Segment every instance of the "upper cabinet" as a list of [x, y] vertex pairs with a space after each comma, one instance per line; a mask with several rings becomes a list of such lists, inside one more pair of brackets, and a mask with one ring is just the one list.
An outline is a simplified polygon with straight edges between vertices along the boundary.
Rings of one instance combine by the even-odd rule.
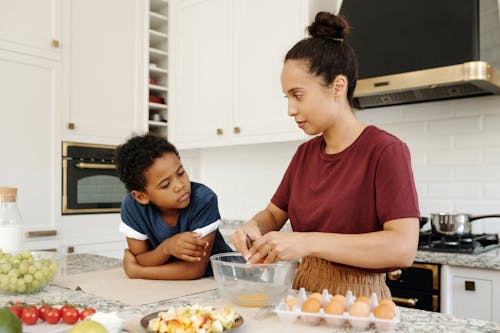
[[61, 59], [61, 0], [40, 0], [36, 1], [28, 0], [2, 0], [0, 3], [0, 49], [11, 50], [15, 52], [56, 60]]
[[68, 0], [63, 2], [64, 31], [63, 40], [63, 61], [64, 69], [62, 131], [63, 140], [107, 144], [119, 144], [132, 134], [147, 131], [147, 71], [146, 4], [144, 0], [88, 0], [82, 1]]
[[168, 46], [168, 0], [149, 0], [149, 25], [148, 34], [149, 38], [148, 53], [148, 71], [149, 75], [148, 88], [149, 93], [148, 98], [148, 121], [149, 131], [167, 137], [167, 93], [168, 91], [167, 86], [168, 70], [167, 66]]
[[281, 89], [280, 76], [285, 54], [297, 42], [306, 36], [305, 29], [318, 11], [336, 12], [336, 1], [282, 0], [172, 0], [170, 5], [169, 72], [169, 139], [180, 148], [192, 148], [307, 139], [305, 135], [287, 114], [287, 102]]

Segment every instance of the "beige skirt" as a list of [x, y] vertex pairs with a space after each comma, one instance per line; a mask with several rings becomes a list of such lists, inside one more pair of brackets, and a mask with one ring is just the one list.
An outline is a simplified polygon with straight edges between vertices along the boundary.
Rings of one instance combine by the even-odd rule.
[[372, 292], [376, 293], [379, 299], [388, 298], [392, 297], [390, 291], [385, 282], [386, 274], [369, 272], [364, 271], [353, 268], [341, 266], [326, 260], [315, 257], [308, 256], [303, 258], [297, 270], [293, 284], [293, 289], [298, 289], [304, 287], [306, 291], [321, 293], [323, 289], [327, 289], [329, 293], [333, 295], [338, 294], [346, 295], [348, 290], [352, 291], [354, 296], [370, 296]]

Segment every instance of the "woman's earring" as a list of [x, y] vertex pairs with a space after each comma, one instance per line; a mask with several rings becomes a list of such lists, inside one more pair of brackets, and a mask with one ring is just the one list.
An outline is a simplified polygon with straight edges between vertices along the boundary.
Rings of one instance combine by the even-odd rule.
[[336, 94], [334, 94], [333, 98], [334, 96], [334, 101], [337, 102], [338, 101], [338, 97], [340, 97]]

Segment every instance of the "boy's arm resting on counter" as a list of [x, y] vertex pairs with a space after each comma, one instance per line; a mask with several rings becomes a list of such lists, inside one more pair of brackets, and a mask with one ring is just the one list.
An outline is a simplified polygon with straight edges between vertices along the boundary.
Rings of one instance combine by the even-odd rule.
[[[139, 263], [136, 256], [128, 249], [125, 250], [123, 262], [124, 270], [129, 278], [137, 278], [159, 280], [188, 280], [200, 278], [204, 276], [206, 268], [209, 263], [210, 254], [212, 249], [215, 237], [215, 233], [211, 233], [199, 241], [208, 242], [208, 246], [204, 249], [205, 255], [201, 255], [199, 261], [190, 261], [180, 260], [167, 263], [162, 262], [161, 264], [155, 265], [143, 265]], [[153, 250], [148, 252], [153, 252]]]
[[131, 253], [136, 256], [137, 263], [144, 266], [157, 266], [163, 264], [172, 256], [173, 256], [186, 261], [198, 261], [201, 256], [202, 258], [208, 244], [206, 239], [198, 239], [200, 234], [188, 231], [177, 234], [165, 240], [154, 249], [150, 249], [150, 243], [146, 240], [139, 240], [131, 238], [127, 238], [127, 242]]

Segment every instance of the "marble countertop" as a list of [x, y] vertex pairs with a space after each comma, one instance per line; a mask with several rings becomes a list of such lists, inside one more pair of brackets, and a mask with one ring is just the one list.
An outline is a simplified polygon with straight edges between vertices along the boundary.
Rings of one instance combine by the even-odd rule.
[[418, 251], [415, 260], [416, 262], [440, 264], [473, 268], [496, 270], [500, 271], [500, 247], [489, 251], [474, 255], [470, 254], [444, 253], [440, 252]]
[[[54, 286], [49, 286], [40, 292], [30, 295], [8, 296], [0, 294], [0, 307], [10, 301], [24, 301], [34, 303], [48, 300], [53, 303], [68, 301], [80, 304], [90, 304], [100, 311], [109, 312], [116, 311], [123, 319], [128, 320], [137, 318], [137, 320], [146, 314], [167, 308], [172, 305], [202, 304], [206, 305], [217, 304], [221, 302], [221, 298], [217, 289], [177, 298], [138, 306], [133, 306], [101, 298], [76, 290], [67, 289]], [[413, 309], [401, 308], [401, 321], [398, 326], [397, 332], [420, 333], [435, 332], [476, 332], [487, 333], [500, 332], [500, 323], [469, 319], [462, 319], [449, 315]], [[353, 332], [351, 328], [336, 329], [330, 328], [325, 325], [313, 326], [307, 326], [300, 320], [293, 324], [280, 323], [278, 317], [273, 314], [259, 321], [252, 318], [259, 308], [240, 308], [236, 307], [237, 311], [241, 311], [245, 321], [243, 325], [237, 331], [243, 333], [255, 331], [264, 332], [276, 332], [285, 330], [289, 333], [306, 331], [311, 332]], [[121, 260], [89, 254], [75, 254], [65, 257], [64, 274], [76, 274], [84, 272], [102, 270], [121, 266]], [[369, 331], [376, 332], [375, 328], [371, 328]], [[136, 333], [142, 330], [131, 330]]]

